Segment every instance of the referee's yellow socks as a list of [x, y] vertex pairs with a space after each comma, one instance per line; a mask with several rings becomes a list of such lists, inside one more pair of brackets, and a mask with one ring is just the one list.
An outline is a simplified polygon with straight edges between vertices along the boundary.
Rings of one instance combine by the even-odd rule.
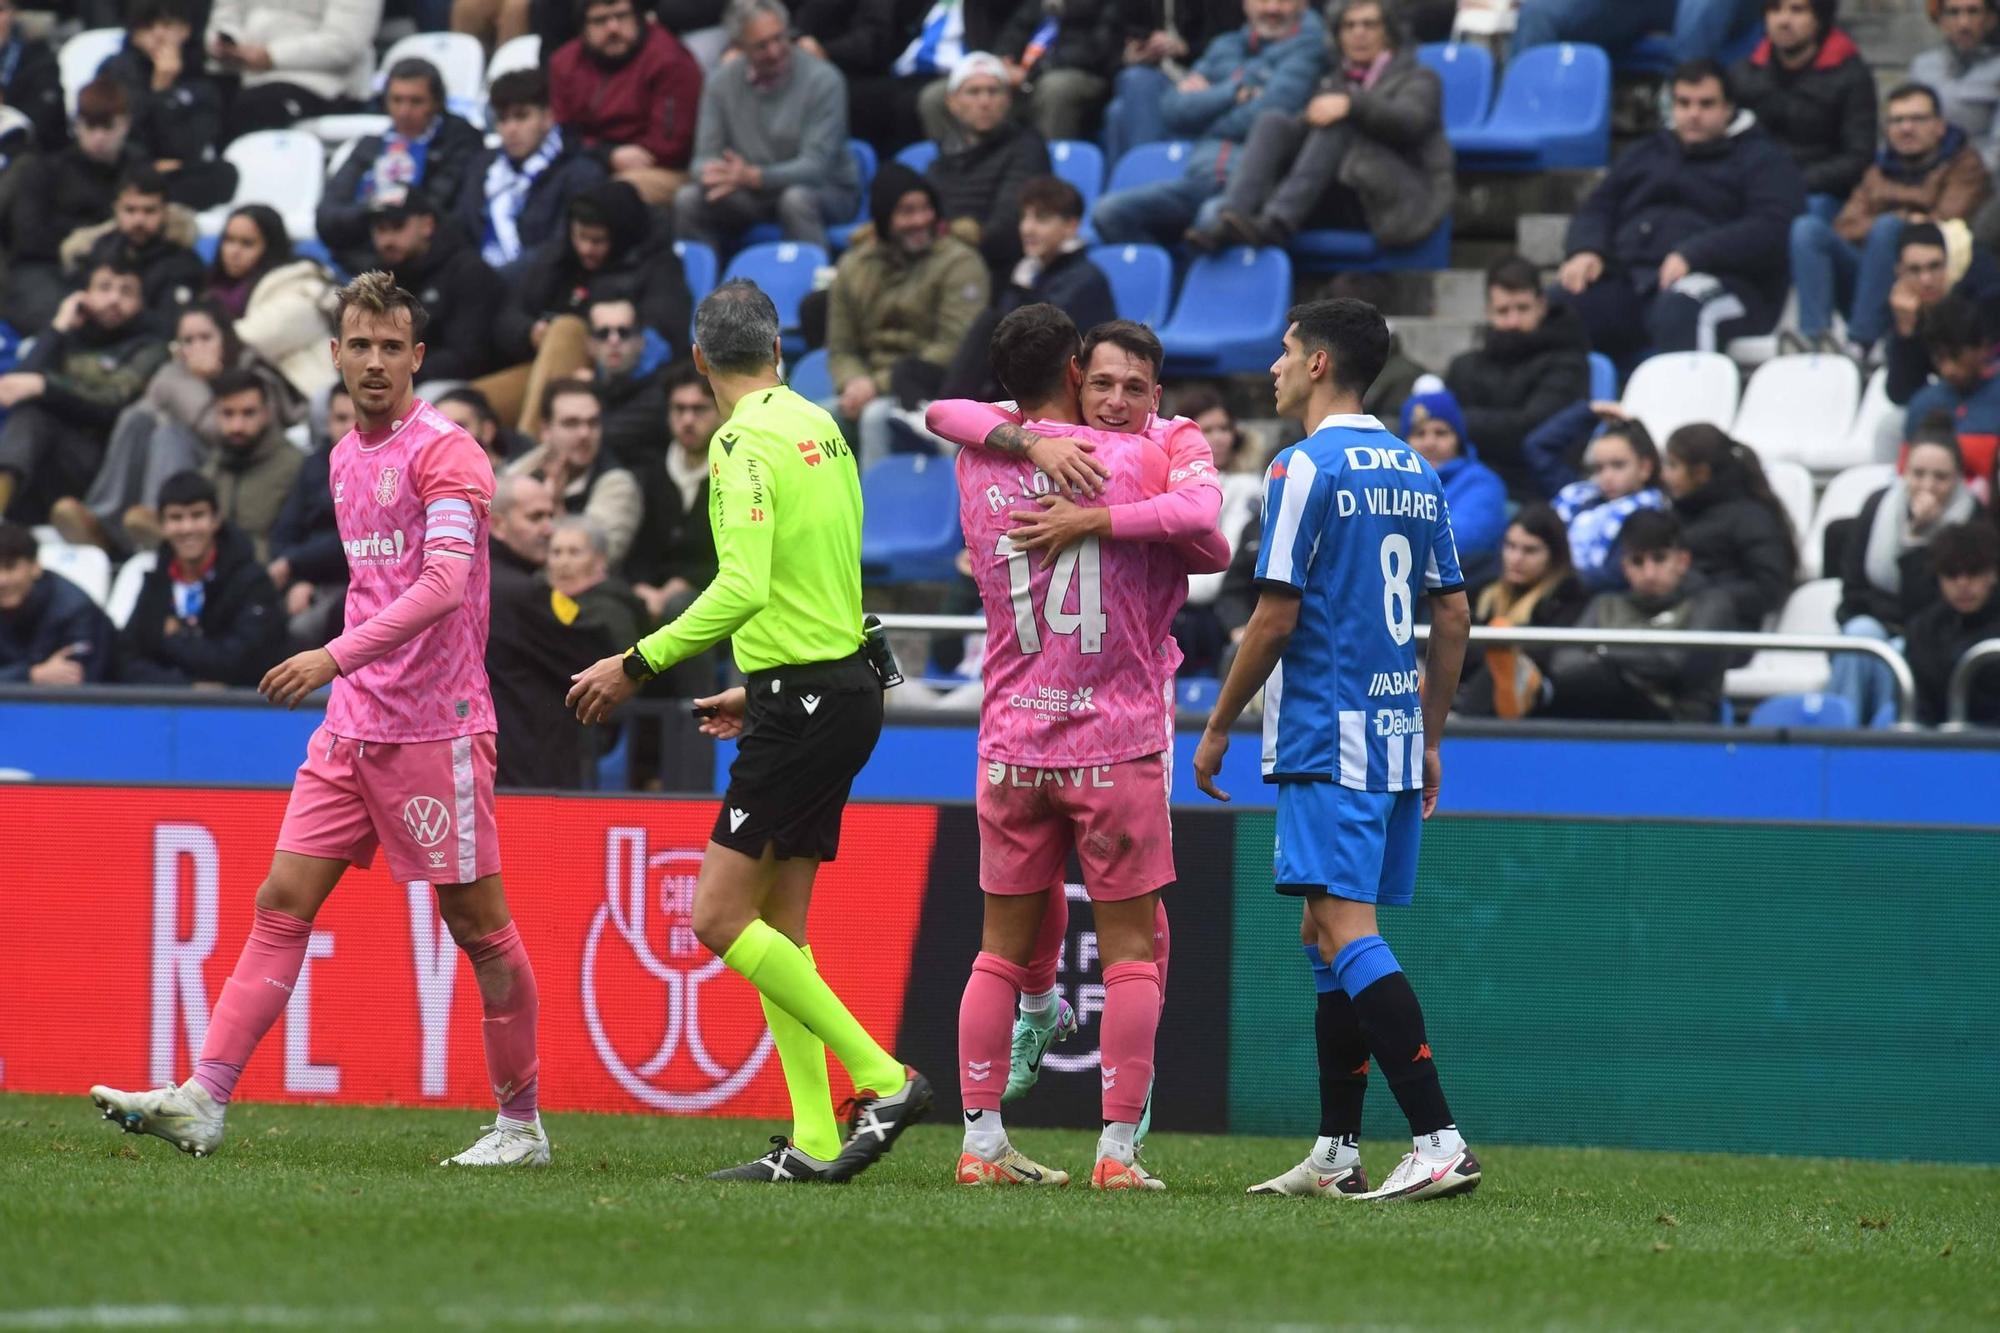
[[904, 1066], [873, 1039], [820, 977], [809, 957], [781, 933], [762, 920], [753, 921], [723, 955], [724, 963], [750, 981], [766, 999], [790, 1015], [833, 1050], [857, 1088], [887, 1094], [901, 1088], [905, 1080]]
[[[768, 995], [760, 995], [763, 1011], [779, 1054], [792, 1105], [794, 1120], [793, 1143], [799, 1150], [821, 1161], [831, 1161], [840, 1152], [841, 1140], [832, 1107], [824, 1043]], [[811, 946], [800, 946], [800, 954], [812, 965]]]

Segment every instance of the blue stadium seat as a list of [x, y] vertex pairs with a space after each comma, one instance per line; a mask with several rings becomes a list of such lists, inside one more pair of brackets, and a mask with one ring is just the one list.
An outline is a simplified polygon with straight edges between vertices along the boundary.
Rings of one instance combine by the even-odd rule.
[[1451, 135], [1459, 169], [1524, 172], [1558, 168], [1597, 168], [1609, 161], [1611, 72], [1610, 60], [1601, 48], [1584, 44], [1560, 43], [1530, 48], [1514, 58], [1506, 69], [1496, 105], [1486, 122]]
[[960, 528], [955, 466], [951, 459], [919, 454], [895, 454], [876, 463], [862, 477], [864, 512], [861, 557], [863, 581], [874, 584], [957, 580], [956, 556], [964, 544]]
[[[1614, 68], [1619, 75], [1663, 77], [1670, 74], [1679, 62], [1670, 35], [1661, 33], [1648, 35], [1613, 56]], [[1733, 68], [1738, 61], [1749, 58], [1765, 34], [1761, 16], [1758, 21], [1730, 39], [1715, 56], [1726, 68]]]
[[1055, 140], [1048, 145], [1052, 166], [1055, 174], [1075, 187], [1083, 198], [1083, 214], [1087, 217], [1091, 208], [1103, 189], [1105, 168], [1102, 151], [1094, 143], [1078, 140]]
[[851, 138], [849, 142], [850, 152], [854, 159], [860, 183], [860, 191], [856, 214], [847, 222], [830, 226], [828, 230], [831, 247], [836, 253], [846, 248], [854, 231], [870, 219], [869, 204], [870, 188], [878, 167], [878, 158], [874, 147], [865, 141]]
[[1367, 230], [1319, 230], [1302, 232], [1294, 238], [1288, 250], [1303, 271], [1314, 273], [1341, 271], [1378, 272], [1409, 270], [1442, 270], [1450, 267], [1452, 220], [1448, 215], [1430, 235], [1416, 245], [1401, 249], [1383, 249]]
[[1104, 188], [1105, 195], [1180, 177], [1185, 173], [1192, 145], [1186, 141], [1173, 140], [1153, 142], [1136, 146], [1124, 154], [1113, 167]]
[[1850, 729], [1858, 726], [1854, 706], [1844, 697], [1820, 693], [1777, 695], [1758, 704], [1750, 716], [1749, 724], [1756, 727]]
[[794, 242], [773, 242], [746, 247], [732, 258], [722, 276], [723, 281], [744, 278], [754, 281], [772, 300], [777, 309], [782, 329], [787, 333], [787, 351], [791, 352], [799, 324], [799, 306], [804, 297], [813, 290], [815, 271], [830, 262], [826, 251], [817, 245]]
[[1198, 260], [1190, 267], [1170, 319], [1157, 332], [1166, 351], [1167, 370], [1177, 373], [1249, 373], [1265, 370], [1279, 354], [1292, 294], [1292, 265], [1284, 250], [1237, 247]]
[[[690, 293], [692, 307], [698, 307], [700, 303], [717, 285], [718, 260], [715, 251], [704, 242], [676, 241], [673, 247], [683, 266], [684, 278]], [[689, 347], [693, 345], [694, 320], [691, 314], [689, 330]]]
[[1615, 365], [1608, 356], [1593, 351], [1588, 357], [1590, 370], [1589, 389], [1590, 398], [1594, 401], [1603, 400], [1615, 401], [1618, 397], [1618, 378]]
[[1119, 316], [1157, 329], [1167, 318], [1172, 302], [1173, 261], [1167, 251], [1160, 247], [1146, 244], [1095, 246], [1088, 253], [1088, 258], [1104, 271], [1111, 285], [1115, 308]]
[[1219, 693], [1220, 683], [1216, 678], [1189, 676], [1176, 679], [1176, 704], [1178, 708], [1196, 712], [1206, 712], [1211, 710]]
[[894, 160], [921, 174], [925, 172], [938, 155], [939, 147], [937, 143], [927, 140], [919, 140], [898, 151], [894, 156]]
[[1494, 66], [1491, 54], [1484, 46], [1468, 43], [1431, 43], [1419, 47], [1418, 58], [1439, 76], [1443, 86], [1443, 121], [1448, 137], [1455, 137], [1457, 132], [1484, 122], [1491, 104], [1494, 80]]
[[831, 381], [827, 352], [823, 347], [808, 352], [790, 365], [789, 385], [797, 394], [816, 402], [824, 402], [834, 398], [834, 388]]

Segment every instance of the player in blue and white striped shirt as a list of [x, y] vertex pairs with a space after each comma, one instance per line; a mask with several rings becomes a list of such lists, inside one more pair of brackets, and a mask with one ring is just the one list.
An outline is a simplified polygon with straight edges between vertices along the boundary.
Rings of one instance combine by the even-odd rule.
[[[1267, 477], [1257, 605], [1194, 759], [1198, 785], [1212, 797], [1231, 727], [1259, 688], [1265, 688], [1263, 774], [1278, 787], [1275, 880], [1278, 891], [1305, 898], [1302, 940], [1315, 977], [1322, 1114], [1319, 1140], [1304, 1162], [1249, 1192], [1413, 1200], [1462, 1193], [1478, 1185], [1481, 1169], [1459, 1133], [1443, 1095], [1417, 999], [1377, 927], [1376, 905], [1407, 905], [1414, 891], [1422, 820], [1435, 809], [1440, 777], [1437, 747], [1459, 676], [1471, 620], [1441, 483], [1429, 463], [1361, 410], [1361, 399], [1387, 360], [1390, 334], [1380, 313], [1365, 302], [1341, 299], [1297, 306], [1273, 372], [1279, 414], [1301, 421], [1312, 434], [1274, 459]], [[1369, 1192], [1356, 1145], [1371, 1054], [1410, 1122], [1414, 1146], [1381, 1188]], [[1417, 595], [1431, 598], [1431, 636], [1421, 672], [1414, 645]]]

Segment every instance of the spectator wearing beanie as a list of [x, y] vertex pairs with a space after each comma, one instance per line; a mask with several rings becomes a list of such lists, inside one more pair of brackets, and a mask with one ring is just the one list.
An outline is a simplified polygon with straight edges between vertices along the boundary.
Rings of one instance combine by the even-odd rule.
[[996, 280], [1004, 279], [1022, 255], [1019, 228], [1022, 189], [1029, 180], [1051, 171], [1047, 143], [1037, 131], [1012, 117], [1013, 96], [1006, 67], [997, 56], [977, 51], [964, 57], [948, 77], [946, 102], [952, 126], [924, 175], [938, 196], [940, 210], [958, 237], [978, 246]]
[[1435, 468], [1443, 487], [1462, 570], [1469, 585], [1478, 585], [1498, 575], [1499, 549], [1507, 521], [1507, 486], [1494, 471], [1479, 461], [1477, 449], [1467, 435], [1465, 419], [1455, 398], [1435, 375], [1421, 378], [1403, 407], [1399, 434]]

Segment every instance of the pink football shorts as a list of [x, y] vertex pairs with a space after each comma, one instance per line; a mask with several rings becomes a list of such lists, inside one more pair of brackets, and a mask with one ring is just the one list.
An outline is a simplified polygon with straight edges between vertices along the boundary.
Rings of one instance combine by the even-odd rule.
[[990, 894], [1019, 895], [1043, 891], [1063, 882], [1068, 852], [1075, 849], [1088, 893], [1092, 900], [1116, 901], [1137, 897], [1175, 882], [1167, 769], [1160, 754], [1104, 766], [1034, 768], [985, 759], [977, 802], [981, 888]]
[[277, 842], [278, 850], [371, 867], [378, 844], [386, 849], [389, 871], [400, 882], [467, 883], [500, 871], [494, 794], [496, 754], [494, 733], [398, 744], [337, 737], [323, 726], [315, 732], [297, 776]]

